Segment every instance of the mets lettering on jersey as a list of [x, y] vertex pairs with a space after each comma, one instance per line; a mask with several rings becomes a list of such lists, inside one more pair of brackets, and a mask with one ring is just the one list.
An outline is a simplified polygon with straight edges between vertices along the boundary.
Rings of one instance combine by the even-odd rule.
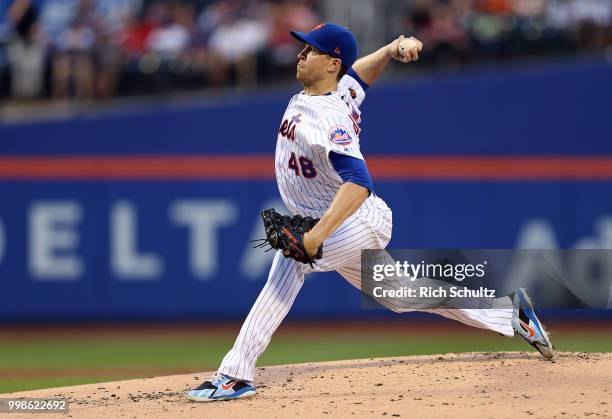
[[302, 114], [300, 113], [291, 118], [290, 120], [284, 119], [279, 131], [282, 137], [295, 141], [295, 133], [296, 125], [300, 123], [301, 121]]

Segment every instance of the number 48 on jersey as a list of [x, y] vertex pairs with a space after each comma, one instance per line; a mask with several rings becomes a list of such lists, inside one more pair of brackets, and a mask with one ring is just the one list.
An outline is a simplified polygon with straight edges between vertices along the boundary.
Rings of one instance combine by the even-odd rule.
[[295, 171], [296, 176], [302, 176], [309, 179], [317, 176], [317, 172], [312, 161], [304, 156], [297, 156], [292, 151], [288, 164], [289, 169]]

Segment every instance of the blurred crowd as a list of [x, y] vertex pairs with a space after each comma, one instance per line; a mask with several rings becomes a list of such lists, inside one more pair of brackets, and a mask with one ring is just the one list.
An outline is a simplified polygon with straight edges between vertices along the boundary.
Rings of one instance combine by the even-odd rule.
[[417, 33], [428, 48], [422, 64], [444, 68], [476, 62], [506, 60], [519, 58], [523, 59], [535, 56], [590, 53], [612, 53], [612, 0], [413, 0], [403, 2], [395, 16], [401, 16], [394, 21], [394, 31]]
[[201, 88], [205, 86], [252, 85], [294, 70], [295, 58], [299, 47], [288, 34], [289, 27], [307, 31], [318, 23], [319, 19], [310, 0], [219, 0], [215, 1], [179, 0], [162, 1], [130, 0], [0, 0], [0, 97], [29, 98], [47, 97], [57, 99], [72, 98], [83, 99], [104, 98], [121, 95], [154, 93]]
[[[228, 86], [251, 86], [292, 77], [299, 45], [287, 34], [289, 29], [308, 30], [324, 19], [324, 0], [0, 0], [0, 99], [14, 98], [91, 99]], [[612, 0], [370, 0], [380, 2], [387, 10], [389, 35], [401, 33], [416, 34], [428, 47], [419, 68], [445, 68], [492, 60], [503, 60], [553, 54], [567, 54], [609, 51], [612, 45]]]

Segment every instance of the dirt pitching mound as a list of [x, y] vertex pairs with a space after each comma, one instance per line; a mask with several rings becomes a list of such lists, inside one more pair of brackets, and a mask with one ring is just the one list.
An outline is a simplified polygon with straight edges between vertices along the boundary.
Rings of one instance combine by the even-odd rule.
[[[5, 394], [1, 397], [67, 397], [70, 402], [70, 416], [80, 418], [94, 418], [245, 417], [319, 417], [329, 415], [344, 417], [373, 416], [404, 417], [501, 417], [532, 416], [539, 417], [612, 416], [612, 354], [586, 353], [558, 353], [554, 362], [543, 361], [536, 353], [508, 352], [504, 353], [470, 353], [357, 360], [267, 367], [258, 369], [258, 394], [252, 399], [206, 403], [192, 402], [183, 397], [184, 391], [197, 385], [211, 373], [178, 375]], [[26, 417], [12, 413], [11, 418]]]

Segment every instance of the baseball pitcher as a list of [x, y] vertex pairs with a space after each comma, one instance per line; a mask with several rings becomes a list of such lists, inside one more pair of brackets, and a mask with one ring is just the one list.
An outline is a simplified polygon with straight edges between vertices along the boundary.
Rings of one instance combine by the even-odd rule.
[[[278, 129], [275, 159], [276, 180], [282, 199], [292, 215], [282, 215], [271, 209], [262, 213], [266, 234], [266, 243], [277, 249], [267, 281], [249, 313], [232, 348], [224, 358], [215, 376], [187, 393], [188, 398], [195, 401], [225, 400], [251, 396], [256, 393], [254, 372], [257, 360], [267, 347], [273, 334], [288, 313], [304, 282], [304, 275], [314, 271], [335, 271], [356, 287], [360, 286], [361, 266], [360, 257], [362, 249], [384, 249], [390, 240], [392, 229], [392, 212], [376, 191], [360, 148], [361, 105], [368, 89], [377, 79], [392, 58], [404, 64], [416, 61], [424, 45], [419, 40], [402, 36], [371, 54], [357, 60], [357, 44], [353, 35], [347, 28], [331, 23], [317, 25], [310, 33], [291, 31], [291, 35], [305, 45], [298, 55], [296, 76], [304, 89], [291, 98]], [[488, 309], [460, 308], [426, 310], [473, 326], [488, 329], [511, 337], [516, 331], [547, 358], [553, 357], [552, 345], [524, 290], [519, 289], [512, 296], [501, 298], [487, 304]]]

